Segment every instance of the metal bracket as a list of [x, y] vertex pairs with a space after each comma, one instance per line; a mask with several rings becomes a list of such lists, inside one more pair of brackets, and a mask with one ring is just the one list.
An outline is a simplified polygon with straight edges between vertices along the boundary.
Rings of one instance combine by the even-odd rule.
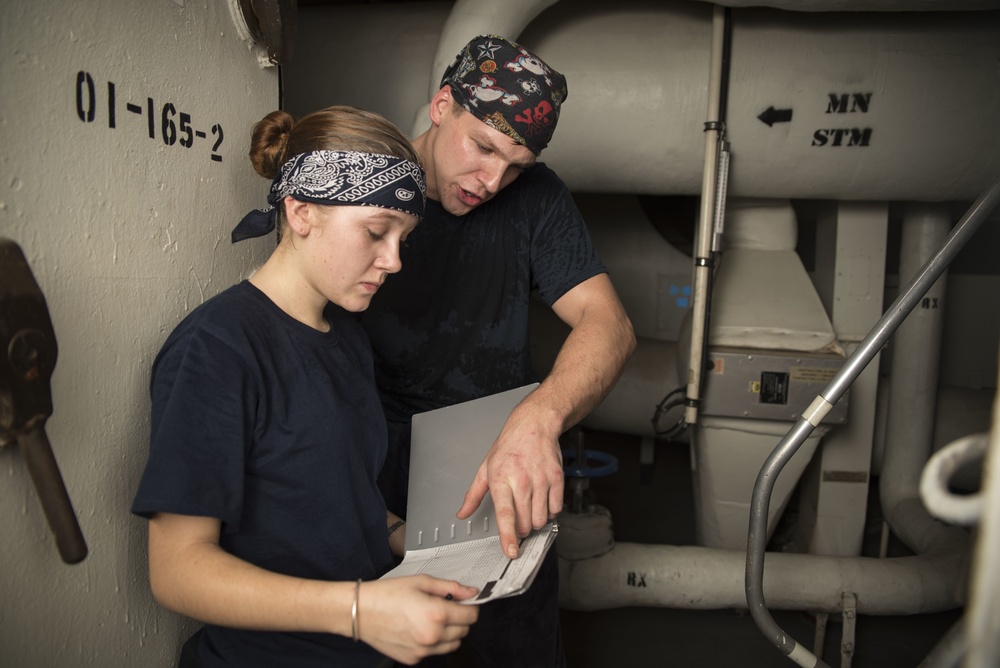
[[843, 624], [841, 644], [841, 668], [850, 668], [855, 648], [855, 639], [857, 608], [857, 599], [855, 594], [851, 593], [843, 593], [842, 598], [842, 616]]

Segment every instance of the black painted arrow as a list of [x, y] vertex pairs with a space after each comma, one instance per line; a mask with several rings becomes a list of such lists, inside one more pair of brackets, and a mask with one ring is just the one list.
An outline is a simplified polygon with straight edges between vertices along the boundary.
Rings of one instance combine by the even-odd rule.
[[758, 119], [765, 123], [770, 127], [775, 123], [791, 121], [793, 112], [792, 109], [776, 109], [772, 106], [771, 106], [759, 115]]

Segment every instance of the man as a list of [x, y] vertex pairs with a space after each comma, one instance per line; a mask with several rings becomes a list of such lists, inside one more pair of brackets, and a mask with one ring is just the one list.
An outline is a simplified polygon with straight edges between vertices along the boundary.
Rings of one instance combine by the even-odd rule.
[[[531, 365], [528, 329], [529, 304], [534, 293], [572, 328], [549, 374], [515, 409], [479, 469], [456, 516], [462, 520], [473, 513], [488, 491], [492, 496], [502, 548], [511, 559], [517, 556], [518, 540], [559, 513], [563, 504], [563, 472], [559, 436], [589, 413], [611, 389], [636, 346], [632, 326], [592, 245], [583, 221], [565, 184], [537, 158], [551, 138], [567, 91], [565, 78], [518, 44], [490, 34], [470, 40], [446, 71], [429, 107], [430, 129], [413, 141], [427, 173], [427, 212], [401, 252], [404, 276], [385, 284], [361, 320], [372, 339], [378, 383], [390, 429], [390, 452], [379, 482], [390, 510], [405, 518], [411, 415], [514, 388], [536, 380]], [[557, 562], [552, 549], [528, 593], [485, 605], [468, 638], [483, 665], [528, 667], [564, 665], [558, 623]]]

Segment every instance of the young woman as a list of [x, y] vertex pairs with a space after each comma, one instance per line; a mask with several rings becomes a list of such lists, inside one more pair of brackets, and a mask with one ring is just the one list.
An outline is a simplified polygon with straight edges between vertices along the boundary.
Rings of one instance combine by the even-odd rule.
[[163, 606], [206, 623], [196, 649], [201, 666], [376, 666], [390, 658], [410, 665], [429, 655], [454, 651], [478, 615], [476, 607], [458, 604], [476, 592], [457, 583], [423, 576], [381, 581], [404, 545], [398, 518], [388, 513], [375, 481], [387, 449], [386, 427], [373, 376], [373, 360], [368, 340], [353, 314], [364, 310], [386, 277], [400, 270], [399, 247], [422, 217], [426, 188], [419, 160], [406, 138], [382, 116], [347, 107], [330, 107], [295, 122], [286, 112], [272, 112], [254, 127], [250, 157], [257, 173], [273, 180], [266, 209], [250, 212], [233, 231], [234, 242], [277, 230], [278, 244], [269, 259], [253, 276], [200, 305], [170, 335], [153, 364], [150, 456], [131, 511], [149, 519], [149, 564], [152, 593]]

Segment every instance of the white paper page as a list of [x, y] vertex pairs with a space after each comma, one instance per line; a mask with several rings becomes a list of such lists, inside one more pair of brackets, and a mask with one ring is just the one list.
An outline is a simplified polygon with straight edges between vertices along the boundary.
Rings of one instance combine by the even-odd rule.
[[479, 589], [479, 595], [462, 603], [478, 604], [521, 592], [529, 586], [558, 530], [556, 525], [550, 524], [534, 532], [521, 541], [519, 558], [512, 560], [503, 555], [498, 535], [440, 547], [407, 551], [402, 562], [395, 568], [384, 575], [383, 579], [422, 574], [453, 580]]

